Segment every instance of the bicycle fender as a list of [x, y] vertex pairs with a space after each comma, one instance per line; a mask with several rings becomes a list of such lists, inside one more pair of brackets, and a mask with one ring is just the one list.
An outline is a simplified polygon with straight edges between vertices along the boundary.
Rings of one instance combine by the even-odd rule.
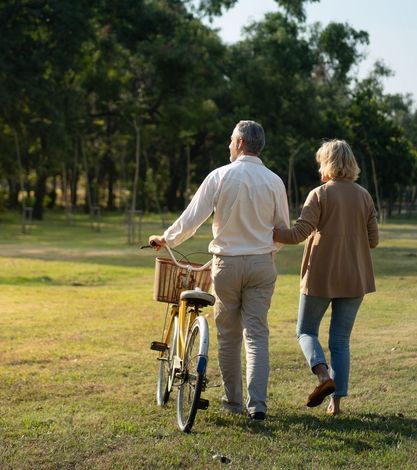
[[197, 372], [201, 374], [202, 374], [205, 372], [207, 365], [208, 359], [207, 361], [207, 356], [199, 356], [198, 362], [197, 365]]
[[205, 372], [207, 365], [208, 360], [209, 338], [209, 334], [208, 323], [205, 317], [200, 316], [196, 318], [195, 322], [198, 322], [200, 333], [200, 342], [199, 347], [197, 367], [197, 371], [202, 374]]

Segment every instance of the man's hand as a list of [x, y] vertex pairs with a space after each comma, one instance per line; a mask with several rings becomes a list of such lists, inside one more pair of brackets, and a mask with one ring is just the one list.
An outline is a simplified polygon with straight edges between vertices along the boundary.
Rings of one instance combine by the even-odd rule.
[[148, 242], [156, 251], [158, 251], [166, 245], [166, 242], [164, 237], [162, 236], [153, 235], [149, 237]]

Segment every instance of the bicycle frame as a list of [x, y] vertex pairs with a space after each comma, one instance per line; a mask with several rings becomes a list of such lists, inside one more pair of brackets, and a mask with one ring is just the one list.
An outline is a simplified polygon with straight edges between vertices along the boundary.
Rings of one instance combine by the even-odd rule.
[[176, 355], [174, 359], [174, 369], [180, 369], [184, 358], [187, 337], [190, 327], [199, 314], [197, 310], [189, 308], [188, 302], [185, 300], [180, 300], [179, 305], [175, 304], [171, 305], [169, 315], [168, 326], [165, 332], [162, 342], [166, 342], [167, 338], [169, 338], [174, 322], [174, 317], [177, 316], [178, 320], [178, 333], [176, 336]]

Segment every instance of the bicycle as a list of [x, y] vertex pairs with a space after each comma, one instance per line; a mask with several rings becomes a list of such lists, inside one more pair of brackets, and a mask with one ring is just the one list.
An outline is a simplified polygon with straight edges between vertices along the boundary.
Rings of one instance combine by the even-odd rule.
[[[209, 332], [207, 319], [201, 313], [204, 307], [214, 304], [215, 300], [214, 296], [207, 292], [211, 284], [211, 260], [204, 265], [192, 263], [183, 264], [177, 261], [169, 246], [164, 246], [172, 259], [156, 257], [154, 293], [154, 300], [168, 303], [162, 335], [162, 341], [152, 341], [151, 349], [159, 352], [158, 360], [160, 361], [156, 394], [157, 404], [162, 407], [167, 403], [174, 386], [178, 383], [177, 406], [177, 422], [181, 431], [190, 432], [199, 409], [206, 410], [209, 405], [209, 400], [202, 398], [201, 394], [206, 388], [208, 382], [206, 372], [208, 360]], [[152, 247], [148, 245], [142, 248]]]

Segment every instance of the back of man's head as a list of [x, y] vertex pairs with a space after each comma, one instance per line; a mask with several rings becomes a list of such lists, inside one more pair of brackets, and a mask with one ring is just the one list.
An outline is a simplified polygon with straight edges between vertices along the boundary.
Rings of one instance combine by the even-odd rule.
[[238, 135], [244, 142], [245, 147], [245, 151], [252, 153], [259, 156], [261, 152], [265, 145], [265, 136], [264, 131], [261, 125], [255, 121], [247, 120], [242, 120], [237, 124], [235, 129]]

